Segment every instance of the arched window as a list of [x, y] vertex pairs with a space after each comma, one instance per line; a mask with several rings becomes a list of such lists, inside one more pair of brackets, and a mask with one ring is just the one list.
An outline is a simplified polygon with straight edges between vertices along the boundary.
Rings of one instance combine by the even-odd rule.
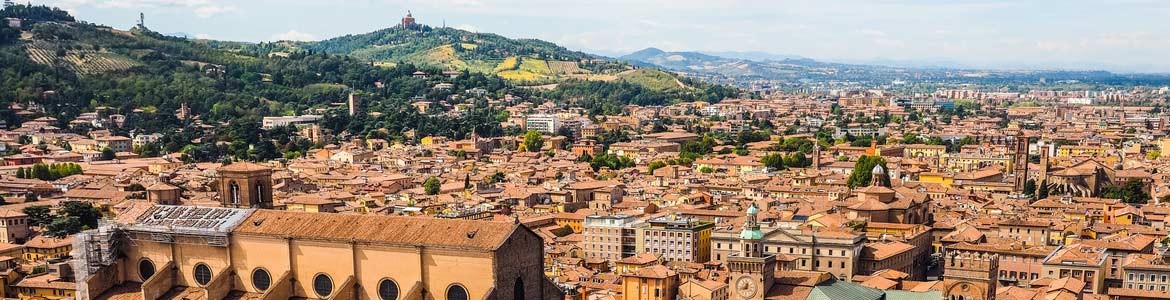
[[325, 298], [331, 295], [333, 288], [333, 283], [330, 277], [323, 273], [315, 276], [313, 283], [314, 289], [318, 296]]
[[239, 204], [240, 200], [240, 187], [237, 182], [233, 181], [231, 181], [229, 187], [229, 194], [230, 202], [234, 204]]
[[456, 284], [451, 286], [447, 289], [446, 296], [446, 300], [468, 300], [469, 298], [467, 290], [461, 285]]
[[212, 272], [209, 266], [205, 264], [200, 263], [195, 266], [194, 271], [194, 278], [197, 283], [202, 286], [206, 285], [211, 282], [212, 276]]
[[253, 192], [254, 195], [253, 204], [259, 204], [263, 202], [263, 190], [261, 182], [257, 182], [254, 187]]
[[378, 289], [379, 300], [397, 300], [399, 296], [399, 289], [397, 283], [391, 279], [387, 278], [379, 282]]
[[514, 287], [513, 298], [516, 300], [522, 300], [526, 299], [525, 296], [525, 291], [524, 284], [522, 279], [518, 277], [515, 282]]
[[144, 282], [154, 275], [156, 271], [155, 266], [149, 259], [143, 258], [138, 265], [138, 270], [141, 280]]
[[271, 278], [269, 273], [264, 269], [260, 268], [256, 268], [252, 274], [252, 283], [255, 289], [262, 292], [267, 290], [270, 286], [271, 282]]

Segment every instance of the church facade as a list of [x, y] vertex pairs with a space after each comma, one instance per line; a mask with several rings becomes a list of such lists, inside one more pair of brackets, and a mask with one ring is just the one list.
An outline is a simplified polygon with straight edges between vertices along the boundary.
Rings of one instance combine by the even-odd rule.
[[320, 214], [267, 210], [138, 204], [121, 213], [115, 222], [79, 235], [75, 247], [79, 273], [79, 299], [158, 299], [162, 298], [245, 299], [564, 299], [563, 292], [544, 276], [541, 238], [519, 223], [356, 215]]

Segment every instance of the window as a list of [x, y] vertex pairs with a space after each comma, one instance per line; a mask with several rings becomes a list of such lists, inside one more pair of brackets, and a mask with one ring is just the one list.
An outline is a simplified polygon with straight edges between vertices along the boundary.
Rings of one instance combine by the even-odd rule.
[[392, 279], [386, 278], [381, 281], [378, 286], [378, 295], [381, 300], [397, 300], [399, 296], [399, 289], [397, 284]]
[[212, 276], [212, 272], [210, 268], [205, 264], [200, 263], [195, 266], [194, 271], [194, 277], [196, 281], [199, 285], [204, 286], [211, 282]]
[[259, 291], [265, 291], [269, 288], [271, 283], [271, 279], [270, 275], [265, 269], [258, 268], [253, 271], [252, 276], [252, 283], [255, 289]]
[[147, 280], [156, 272], [154, 263], [148, 259], [143, 258], [139, 263], [138, 270], [139, 268], [139, 273], [141, 280], [145, 282]]
[[466, 289], [460, 285], [456, 284], [451, 286], [447, 289], [446, 296], [446, 300], [468, 300], [469, 298], [468, 294]]
[[328, 275], [322, 273], [315, 276], [313, 282], [314, 291], [315, 291], [317, 295], [323, 298], [327, 298], [332, 293], [333, 287], [333, 283], [331, 279]]

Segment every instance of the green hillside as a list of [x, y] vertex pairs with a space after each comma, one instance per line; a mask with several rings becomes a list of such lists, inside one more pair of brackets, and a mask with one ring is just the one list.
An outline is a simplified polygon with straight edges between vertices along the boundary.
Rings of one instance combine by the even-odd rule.
[[606, 60], [578, 51], [573, 51], [549, 42], [532, 39], [511, 39], [495, 34], [470, 32], [456, 29], [422, 26], [415, 29], [389, 28], [363, 34], [349, 35], [317, 42], [306, 42], [295, 44], [299, 48], [326, 53], [350, 55], [359, 59], [379, 62], [386, 65], [392, 65], [401, 62], [453, 70], [468, 71], [498, 75], [512, 82], [525, 85], [533, 85], [553, 83], [568, 79], [611, 80], [619, 73], [633, 69], [628, 64]]
[[[668, 73], [600, 60], [544, 42], [529, 40], [509, 40], [495, 35], [473, 34], [447, 29], [387, 35], [403, 37], [407, 41], [376, 47], [358, 47], [359, 36], [338, 38], [353, 42], [292, 43], [249, 43], [196, 40], [165, 36], [143, 28], [123, 30], [77, 21], [63, 11], [47, 7], [18, 5], [0, 10], [0, 17], [22, 19], [20, 29], [0, 25], [0, 117], [11, 129], [38, 115], [58, 118], [57, 127], [84, 135], [90, 128], [69, 126], [74, 117], [87, 112], [125, 115], [125, 126], [110, 128], [115, 134], [163, 133], [162, 141], [138, 149], [142, 156], [181, 151], [197, 162], [230, 158], [258, 160], [297, 156], [315, 146], [298, 136], [293, 128], [260, 130], [260, 117], [305, 114], [323, 114], [322, 127], [339, 139], [362, 137], [409, 141], [432, 135], [461, 139], [474, 133], [487, 137], [517, 134], [520, 128], [502, 128], [503, 107], [487, 104], [508, 94], [533, 103], [553, 101], [584, 108], [592, 114], [618, 114], [626, 104], [664, 105], [681, 101], [715, 101], [738, 95], [738, 90], [674, 77]], [[362, 113], [351, 117], [340, 103], [351, 93], [362, 94]], [[202, 123], [176, 117], [175, 112], [185, 103]], [[372, 57], [401, 57], [378, 64], [353, 55]], [[17, 115], [19, 107], [36, 107], [32, 116]], [[435, 104], [425, 111], [414, 107], [419, 100]], [[452, 65], [463, 71], [456, 74], [446, 73]], [[428, 75], [422, 78], [412, 75], [420, 70]], [[555, 83], [536, 88], [531, 85], [549, 82]], [[355, 54], [333, 54], [349, 49]]]

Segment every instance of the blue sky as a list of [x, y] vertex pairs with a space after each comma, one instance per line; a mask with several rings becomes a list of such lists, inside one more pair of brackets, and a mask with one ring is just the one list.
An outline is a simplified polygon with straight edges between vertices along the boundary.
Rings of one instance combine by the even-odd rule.
[[409, 9], [421, 23], [438, 26], [445, 21], [448, 26], [515, 37], [544, 39], [578, 50], [608, 55], [626, 53], [649, 47], [680, 51], [759, 51], [808, 57], [822, 60], [856, 62], [887, 60], [943, 62], [977, 67], [1006, 68], [1102, 69], [1124, 72], [1170, 72], [1170, 1], [1162, 0], [778, 0], [602, 0], [593, 1], [519, 0], [233, 0], [40, 0], [31, 3], [60, 6], [88, 21], [124, 29], [133, 25], [139, 11], [146, 12], [147, 26], [162, 33], [180, 32], [215, 39], [250, 41], [284, 39], [315, 40], [353, 33], [361, 33], [391, 26]]

